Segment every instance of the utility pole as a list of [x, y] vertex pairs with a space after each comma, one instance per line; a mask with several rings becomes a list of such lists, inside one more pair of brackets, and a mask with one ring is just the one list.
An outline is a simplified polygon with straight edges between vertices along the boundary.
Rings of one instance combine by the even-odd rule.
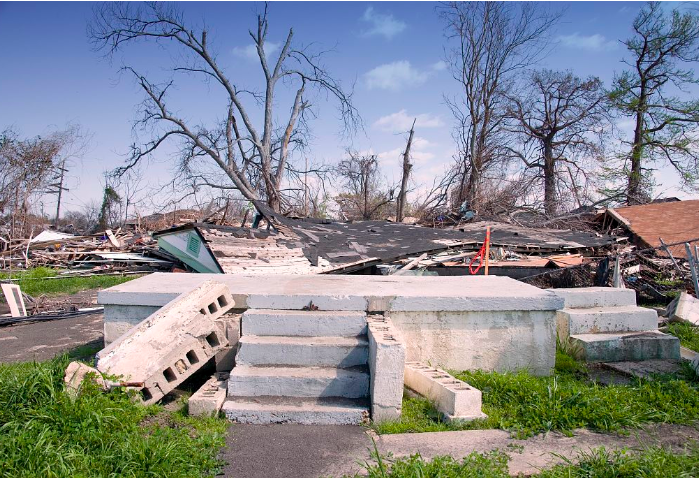
[[50, 184], [50, 187], [54, 188], [54, 191], [50, 191], [48, 193], [57, 194], [57, 205], [56, 209], [55, 224], [57, 228], [60, 216], [60, 211], [62, 199], [62, 195], [63, 191], [69, 191], [69, 189], [63, 186], [64, 182], [64, 177], [67, 170], [65, 166], [66, 164], [66, 159], [64, 158], [61, 163], [61, 165], [57, 168], [59, 173], [58, 174], [57, 182]]

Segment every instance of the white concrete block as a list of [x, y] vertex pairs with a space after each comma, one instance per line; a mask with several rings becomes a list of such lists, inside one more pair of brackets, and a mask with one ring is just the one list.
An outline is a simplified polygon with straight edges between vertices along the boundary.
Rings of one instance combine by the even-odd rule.
[[366, 365], [368, 357], [368, 343], [366, 339], [358, 337], [297, 337], [245, 335], [241, 337], [239, 350], [236, 360], [239, 365], [284, 365], [303, 366], [348, 367]]
[[692, 367], [693, 367], [697, 374], [698, 376], [699, 374], [699, 352], [693, 359], [691, 362]]
[[227, 286], [211, 282], [206, 282], [196, 289], [177, 298], [127, 332], [97, 354], [97, 367], [101, 372], [122, 376], [127, 381], [142, 382], [146, 385], [142, 390], [145, 404], [150, 404], [159, 400], [207, 362], [211, 358], [228, 345], [225, 333], [216, 320], [233, 307], [234, 303]]
[[227, 386], [227, 381], [219, 379], [218, 375], [215, 375], [210, 379], [198, 390], [189, 398], [188, 405], [188, 414], [194, 416], [216, 416], [220, 410], [226, 398]]
[[614, 307], [601, 307], [574, 309], [562, 309], [557, 312], [557, 325], [559, 338], [566, 338], [571, 335], [594, 333], [643, 331], [654, 330], [658, 328], [657, 312], [655, 310], [634, 306], [618, 306]]
[[389, 318], [382, 315], [372, 315], [367, 318], [369, 347], [369, 367], [371, 378], [372, 419], [376, 422], [399, 419], [401, 413], [404, 376], [404, 368], [406, 356], [405, 346], [400, 332], [394, 327]]
[[607, 287], [585, 287], [583, 288], [566, 288], [550, 289], [546, 290], [564, 299], [564, 308], [584, 308], [603, 307], [626, 306], [636, 306], [636, 295], [633, 289]]
[[358, 336], [366, 333], [366, 315], [364, 311], [332, 311], [317, 310], [313, 311], [293, 310], [250, 309], [244, 312], [242, 320], [242, 335], [298, 336], [305, 337], [311, 336], [340, 337]]
[[449, 421], [467, 421], [488, 417], [481, 411], [482, 405], [482, 396], [481, 391], [464, 382], [457, 379], [445, 371], [419, 362], [407, 362], [405, 368], [405, 385], [434, 403], [436, 407], [445, 417]]
[[361, 398], [369, 395], [369, 376], [365, 371], [323, 367], [287, 367], [275, 366], [271, 368], [243, 365], [237, 365], [230, 374], [228, 386], [228, 396], [235, 397], [276, 396], [289, 397], [332, 397]]
[[668, 306], [666, 316], [673, 321], [682, 321], [689, 322], [695, 325], [699, 325], [699, 299], [696, 298], [682, 291], [679, 296], [674, 299]]
[[501, 312], [393, 312], [389, 315], [394, 325], [401, 333], [405, 342], [408, 361], [420, 361], [455, 370], [482, 370], [503, 372], [525, 369], [537, 376], [548, 376], [555, 365], [556, 333], [556, 311], [505, 311]]
[[241, 314], [236, 314], [228, 313], [216, 320], [220, 327], [225, 333], [228, 345], [215, 355], [216, 372], [230, 372], [235, 365], [235, 360], [238, 349], [238, 345], [240, 337]]

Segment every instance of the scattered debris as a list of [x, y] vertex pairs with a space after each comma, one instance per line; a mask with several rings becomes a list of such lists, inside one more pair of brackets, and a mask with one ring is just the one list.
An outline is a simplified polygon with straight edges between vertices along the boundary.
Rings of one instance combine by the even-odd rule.
[[227, 381], [228, 375], [217, 374], [212, 377], [189, 398], [188, 405], [188, 411], [189, 415], [198, 416], [216, 416], [222, 407], [227, 395]]
[[666, 310], [666, 316], [671, 321], [681, 321], [691, 323], [695, 325], [699, 325], [699, 299], [696, 298], [684, 292], [682, 292], [669, 304]]
[[10, 309], [11, 315], [13, 317], [26, 317], [27, 313], [24, 301], [20, 287], [18, 285], [3, 283], [1, 287], [7, 303]]
[[69, 395], [74, 398], [79, 394], [82, 385], [86, 378], [90, 378], [90, 380], [94, 382], [104, 391], [108, 391], [114, 388], [123, 387], [139, 388], [144, 386], [142, 382], [116, 382], [103, 378], [103, 375], [98, 370], [80, 362], [72, 361], [65, 370], [64, 382], [66, 385], [66, 390]]

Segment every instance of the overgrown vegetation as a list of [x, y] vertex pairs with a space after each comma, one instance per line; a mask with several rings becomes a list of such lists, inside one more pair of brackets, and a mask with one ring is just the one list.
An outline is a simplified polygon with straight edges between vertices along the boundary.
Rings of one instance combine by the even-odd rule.
[[[608, 450], [603, 447], [587, 452], [582, 452], [574, 459], [560, 458], [560, 463], [552, 467], [540, 471], [533, 477], [582, 478], [630, 478], [697, 477], [699, 473], [699, 449], [695, 443], [687, 446], [683, 452], [676, 452], [660, 447], [647, 447], [639, 452], [629, 453], [624, 450]], [[500, 478], [509, 477], [508, 468], [508, 455], [495, 450], [487, 453], [474, 452], [460, 461], [448, 456], [440, 456], [426, 462], [418, 453], [406, 458], [394, 459], [390, 456], [373, 455], [373, 462], [367, 465], [368, 476], [374, 478], [428, 478], [487, 477]]]
[[680, 339], [681, 345], [694, 351], [699, 353], [699, 329], [691, 324], [682, 322], [670, 323], [667, 328], [668, 333], [677, 337]]
[[511, 431], [521, 438], [548, 431], [558, 431], [569, 434], [576, 428], [587, 428], [600, 431], [620, 431], [650, 423], [664, 423], [687, 424], [699, 420], [699, 384], [690, 369], [685, 369], [681, 374], [658, 377], [651, 380], [634, 379], [630, 384], [605, 386], [588, 380], [585, 374], [585, 367], [560, 350], [557, 355], [556, 372], [552, 377], [535, 377], [526, 372], [500, 373], [478, 371], [468, 372], [452, 372], [455, 376], [483, 392], [483, 412], [489, 415], [487, 419], [461, 424], [450, 425], [442, 422], [439, 414], [428, 400], [417, 398], [404, 398], [402, 418], [398, 421], [378, 424], [374, 427], [380, 434], [494, 428]]
[[120, 284], [139, 277], [136, 275], [105, 275], [86, 277], [56, 278], [48, 278], [59, 276], [59, 270], [52, 269], [44, 267], [38, 267], [24, 271], [6, 272], [0, 273], [0, 279], [17, 279], [16, 283], [20, 286], [22, 292], [32, 296], [43, 295], [50, 295], [73, 294], [86, 290], [97, 288], [106, 288]]
[[226, 421], [216, 418], [204, 419], [188, 417], [184, 406], [177, 412], [167, 412], [160, 406], [145, 407], [129, 398], [122, 388], [105, 394], [94, 385], [86, 384], [75, 401], [70, 399], [63, 386], [63, 373], [70, 359], [65, 355], [49, 362], [35, 363], [0, 364], [0, 472], [5, 477], [195, 477], [216, 474], [220, 465], [216, 455], [225, 442]]

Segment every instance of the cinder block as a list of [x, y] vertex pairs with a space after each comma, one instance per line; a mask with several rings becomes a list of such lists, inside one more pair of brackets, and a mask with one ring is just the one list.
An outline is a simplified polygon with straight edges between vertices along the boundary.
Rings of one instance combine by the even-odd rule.
[[222, 329], [226, 334], [226, 338], [229, 346], [224, 348], [215, 355], [216, 372], [230, 372], [235, 365], [235, 361], [239, 346], [241, 318], [241, 314], [225, 314], [217, 321]]
[[370, 389], [372, 418], [374, 422], [399, 419], [401, 412], [406, 354], [405, 346], [401, 335], [385, 315], [369, 315], [367, 319], [369, 347], [369, 367], [371, 380]]
[[442, 413], [447, 421], [467, 421], [488, 417], [481, 411], [482, 405], [482, 396], [481, 391], [464, 382], [457, 379], [445, 371], [419, 362], [408, 362], [405, 367], [405, 385], [433, 402], [438, 410]]
[[210, 378], [202, 387], [190, 397], [188, 404], [188, 409], [189, 415], [198, 416], [216, 416], [220, 410], [226, 398], [227, 384], [226, 379], [220, 379], [218, 373]]
[[178, 297], [144, 320], [97, 354], [97, 367], [101, 372], [121, 376], [128, 381], [143, 382], [145, 386], [141, 390], [144, 402], [148, 405], [158, 401], [228, 345], [226, 333], [217, 320], [235, 305], [227, 285], [208, 281], [197, 288]]

